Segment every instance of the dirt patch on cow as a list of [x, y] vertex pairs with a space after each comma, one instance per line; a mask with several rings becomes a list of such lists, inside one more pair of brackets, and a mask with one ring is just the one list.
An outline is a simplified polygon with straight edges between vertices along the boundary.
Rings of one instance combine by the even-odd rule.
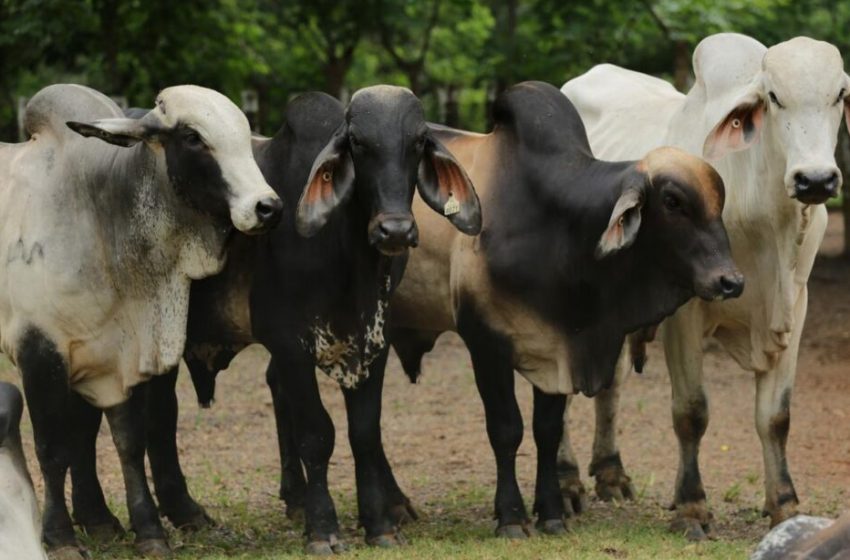
[[[390, 360], [384, 396], [383, 435], [387, 451], [402, 486], [425, 515], [439, 516], [450, 496], [468, 496], [479, 504], [468, 512], [470, 519], [489, 518], [496, 470], [484, 428], [483, 409], [475, 388], [469, 357], [457, 336], [446, 334], [425, 360], [421, 383], [410, 385], [394, 355]], [[804, 511], [832, 516], [850, 506], [850, 263], [835, 258], [841, 243], [840, 216], [832, 215], [823, 257], [818, 260], [810, 285], [811, 301], [791, 410], [790, 467]], [[179, 441], [184, 467], [194, 492], [202, 497], [214, 515], [238, 502], [265, 510], [276, 508], [278, 460], [271, 401], [263, 380], [267, 355], [260, 347], [252, 347], [239, 356], [230, 370], [220, 375], [216, 402], [211, 410], [198, 410], [187, 374], [181, 375], [179, 390], [182, 406]], [[760, 445], [754, 427], [754, 380], [717, 349], [709, 349], [705, 370], [711, 419], [702, 445], [701, 464], [706, 490], [717, 520], [718, 536], [756, 539], [768, 526], [759, 514], [763, 499], [763, 472]], [[663, 359], [655, 344], [645, 374], [631, 376], [623, 393], [619, 434], [623, 461], [637, 488], [639, 513], [665, 523], [677, 467], [677, 452], [670, 411], [670, 391]], [[329, 477], [334, 495], [350, 505], [353, 498], [354, 472], [340, 390], [324, 376], [320, 376], [324, 401], [337, 427], [337, 440]], [[518, 460], [518, 472], [528, 505], [532, 499], [535, 461], [531, 424], [531, 392], [529, 384], [518, 377], [516, 387], [527, 429]], [[573, 407], [572, 435], [587, 487], [593, 488], [587, 476], [593, 428], [592, 403], [579, 397]], [[114, 450], [105, 427], [99, 441], [100, 470], [109, 501], [123, 509], [123, 487]], [[24, 428], [31, 467], [35, 466], [28, 420]], [[610, 506], [592, 503], [592, 516], [605, 516]], [[6, 370], [0, 377], [18, 381], [12, 370]]]

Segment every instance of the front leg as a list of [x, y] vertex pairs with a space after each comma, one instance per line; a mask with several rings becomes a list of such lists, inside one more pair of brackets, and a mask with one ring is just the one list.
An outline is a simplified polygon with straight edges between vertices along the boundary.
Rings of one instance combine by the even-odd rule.
[[66, 560], [83, 560], [84, 552], [78, 544], [65, 500], [65, 478], [71, 462], [71, 425], [70, 392], [66, 364], [53, 343], [37, 330], [31, 329], [24, 336], [17, 353], [17, 365], [21, 372], [28, 409], [33, 427], [36, 453], [44, 480], [44, 501], [42, 514], [43, 540], [52, 556]]
[[404, 539], [399, 532], [391, 515], [392, 504], [387, 493], [384, 478], [384, 468], [382, 461], [386, 460], [382, 446], [380, 422], [383, 380], [388, 352], [386, 347], [375, 359], [369, 368], [369, 376], [355, 389], [343, 389], [349, 428], [349, 440], [354, 455], [360, 525], [364, 526], [367, 544], [383, 547], [389, 547], [404, 543]]
[[496, 458], [497, 476], [497, 486], [495, 500], [495, 516], [498, 522], [497, 535], [510, 538], [524, 538], [532, 534], [526, 509], [517, 483], [515, 465], [517, 450], [523, 437], [523, 422], [515, 395], [512, 347], [509, 340], [488, 327], [474, 309], [462, 305], [457, 317], [458, 332], [466, 344], [471, 354], [476, 384], [484, 406], [488, 437]]
[[328, 464], [334, 448], [335, 434], [333, 423], [322, 403], [316, 378], [315, 363], [312, 356], [299, 347], [288, 347], [271, 350], [272, 357], [267, 374], [271, 384], [283, 398], [282, 406], [289, 412], [297, 452], [303, 462], [307, 480], [305, 496], [305, 528], [307, 539], [307, 554], [325, 555], [340, 552], [344, 549], [339, 536], [339, 524], [333, 501], [328, 491], [327, 476]]
[[72, 392], [70, 399], [71, 419], [74, 441], [71, 467], [72, 499], [74, 519], [89, 536], [97, 540], [108, 541], [123, 535], [124, 531], [119, 521], [108, 508], [98, 477], [96, 465], [97, 458], [96, 451], [97, 438], [103, 415], [102, 411], [84, 400], [80, 395]]
[[157, 509], [147, 483], [144, 461], [145, 451], [145, 396], [142, 387], [137, 387], [126, 402], [105, 410], [120, 461], [125, 484], [126, 500], [132, 529], [136, 534], [136, 548], [142, 555], [159, 557], [171, 555], [164, 530], [160, 522]]
[[567, 529], [564, 505], [559, 486], [557, 464], [558, 446], [562, 436], [564, 412], [566, 403], [566, 395], [547, 395], [534, 386], [534, 406], [533, 429], [537, 452], [537, 471], [534, 512], [538, 515], [537, 528], [545, 533], [554, 535], [563, 534]]
[[764, 515], [770, 517], [772, 527], [797, 514], [799, 502], [787, 464], [786, 445], [790, 427], [790, 411], [791, 397], [796, 373], [798, 352], [803, 325], [807, 311], [807, 288], [804, 286], [797, 301], [794, 315], [795, 321], [789, 345], [783, 352], [774, 370], [756, 374], [756, 395], [755, 420], [758, 434], [762, 444], [765, 472], [765, 496]]
[[198, 529], [214, 524], [203, 508], [190, 495], [179, 461], [176, 438], [178, 414], [178, 403], [175, 388], [179, 369], [175, 366], [167, 373], [153, 377], [143, 386], [138, 389], [145, 391], [145, 425], [147, 452], [149, 458], [156, 495], [162, 512], [176, 528], [190, 530]]
[[710, 528], [711, 515], [709, 511], [699, 469], [699, 446], [708, 424], [708, 403], [703, 387], [702, 317], [692, 302], [681, 309], [665, 324], [664, 345], [672, 389], [672, 413], [674, 430], [678, 440], [680, 456], [672, 508], [677, 510], [670, 529], [685, 535], [689, 540], [704, 540]]

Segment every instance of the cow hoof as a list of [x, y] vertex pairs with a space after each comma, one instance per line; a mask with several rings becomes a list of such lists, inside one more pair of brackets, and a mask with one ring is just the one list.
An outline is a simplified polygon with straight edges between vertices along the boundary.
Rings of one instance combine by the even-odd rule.
[[587, 493], [583, 484], [576, 473], [575, 475], [562, 478], [559, 481], [560, 488], [566, 514], [569, 517], [581, 514], [588, 509], [588, 502]]
[[636, 496], [636, 492], [629, 476], [625, 474], [622, 465], [613, 465], [608, 467], [600, 469], [595, 472], [596, 483], [595, 488], [596, 493], [599, 498], [604, 501], [614, 501], [621, 502], [627, 500], [634, 500]]
[[392, 534], [385, 534], [367, 538], [366, 543], [370, 546], [381, 548], [394, 548], [408, 544], [406, 538], [399, 532]]
[[389, 512], [390, 518], [396, 526], [401, 526], [412, 523], [419, 519], [419, 515], [413, 507], [409, 500], [406, 499], [403, 503], [397, 504], [391, 507]]
[[498, 538], [511, 539], [524, 539], [535, 536], [536, 532], [527, 522], [522, 524], [510, 524], [501, 526], [496, 529], [496, 535]]
[[151, 538], [149, 539], [137, 540], [135, 544], [135, 548], [138, 554], [146, 558], [167, 558], [171, 556], [171, 550], [166, 540], [161, 538]]
[[703, 541], [708, 539], [709, 526], [708, 522], [704, 524], [695, 518], [680, 516], [675, 516], [670, 525], [670, 530], [675, 533], [684, 536], [687, 540], [692, 542]]
[[49, 560], [89, 560], [90, 558], [89, 554], [84, 550], [75, 545], [67, 545], [49, 551], [48, 556]]
[[121, 538], [125, 535], [125, 531], [120, 522], [115, 517], [112, 520], [105, 523], [86, 525], [81, 525], [83, 532], [91, 539], [98, 542], [111, 542]]
[[772, 528], [786, 520], [798, 515], [798, 504], [796, 501], [792, 501], [771, 510], [767, 509], [763, 510], [762, 515], [765, 517], [770, 516], [770, 528]]
[[345, 546], [335, 535], [331, 535], [327, 540], [312, 540], [307, 543], [305, 547], [305, 554], [313, 556], [329, 556], [345, 552]]
[[568, 534], [569, 528], [566, 519], [550, 519], [548, 520], [542, 520], [538, 521], [536, 527], [538, 531], [544, 534], [552, 536], [558, 536]]

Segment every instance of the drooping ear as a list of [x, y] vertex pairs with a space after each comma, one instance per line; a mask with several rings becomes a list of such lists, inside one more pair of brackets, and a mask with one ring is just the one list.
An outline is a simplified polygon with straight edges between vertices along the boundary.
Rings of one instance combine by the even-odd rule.
[[305, 187], [299, 200], [296, 211], [296, 229], [301, 236], [308, 237], [314, 235], [324, 226], [333, 210], [348, 200], [353, 192], [355, 178], [354, 167], [350, 153], [347, 122], [343, 122], [334, 133], [328, 143], [316, 157]]
[[476, 235], [481, 231], [482, 220], [479, 200], [471, 181], [463, 168], [440, 142], [428, 131], [418, 173], [418, 190], [423, 200], [434, 210], [444, 216], [460, 231], [469, 235]]
[[711, 131], [706, 138], [703, 148], [703, 157], [709, 160], [717, 160], [729, 153], [746, 149], [759, 139], [764, 117], [764, 102], [755, 92], [751, 92], [739, 100], [734, 107]]
[[850, 132], [850, 77], [845, 72], [845, 96], [843, 101], [844, 103], [844, 114], [848, 132]]
[[155, 129], [143, 119], [121, 118], [110, 118], [87, 123], [69, 121], [65, 124], [72, 130], [85, 137], [96, 137], [108, 143], [125, 147], [131, 147], [140, 141], [152, 138], [155, 133]]
[[641, 221], [641, 211], [644, 201], [644, 191], [645, 187], [641, 186], [627, 187], [622, 193], [615, 204], [607, 227], [599, 241], [595, 253], [596, 259], [602, 259], [611, 254], [626, 248], [633, 244], [637, 236]]

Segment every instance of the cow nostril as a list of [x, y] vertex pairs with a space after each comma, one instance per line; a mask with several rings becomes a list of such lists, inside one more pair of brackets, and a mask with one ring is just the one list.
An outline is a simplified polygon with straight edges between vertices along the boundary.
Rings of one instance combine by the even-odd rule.
[[809, 186], [810, 181], [808, 176], [802, 172], [797, 172], [794, 176], [795, 183], [798, 190], [806, 190]]
[[255, 209], [256, 216], [260, 222], [264, 224], [273, 221], [279, 216], [282, 209], [282, 201], [276, 197], [267, 197], [257, 202]]
[[736, 274], [732, 275], [722, 275], [719, 280], [720, 288], [724, 298], [737, 297], [743, 292], [744, 283], [743, 278], [740, 274]]

